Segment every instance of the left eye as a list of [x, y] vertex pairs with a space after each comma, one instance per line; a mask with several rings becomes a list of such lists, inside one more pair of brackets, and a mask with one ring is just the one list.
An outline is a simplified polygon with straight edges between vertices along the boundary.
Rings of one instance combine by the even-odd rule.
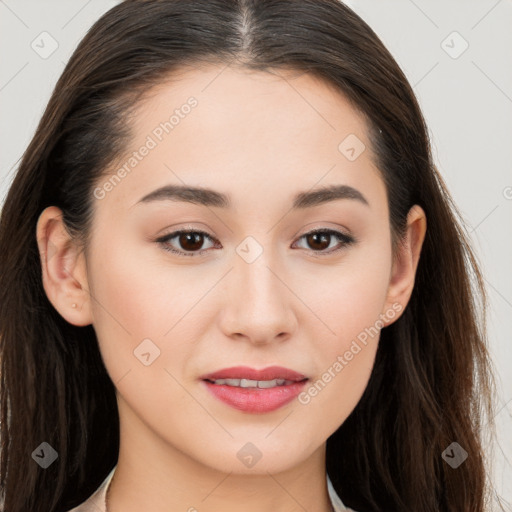
[[[185, 256], [195, 256], [205, 252], [209, 249], [202, 248], [205, 239], [214, 240], [208, 233], [201, 231], [192, 231], [183, 230], [176, 231], [158, 239], [157, 242], [161, 244], [164, 249], [170, 252]], [[302, 235], [299, 240], [305, 239], [307, 244], [314, 248], [313, 252], [327, 255], [340, 250], [356, 241], [351, 236], [335, 230], [327, 229], [318, 229]], [[170, 242], [176, 239], [183, 250], [177, 249]], [[338, 247], [333, 250], [331, 243], [333, 238], [338, 240]]]
[[[201, 231], [191, 231], [181, 230], [169, 234], [157, 240], [157, 242], [161, 243], [164, 249], [171, 252], [186, 256], [195, 256], [207, 250], [206, 248], [199, 251], [196, 249], [200, 249], [204, 242], [205, 237], [212, 240], [212, 237], [205, 232]], [[174, 248], [169, 242], [176, 238], [182, 248], [190, 252], [185, 252]]]

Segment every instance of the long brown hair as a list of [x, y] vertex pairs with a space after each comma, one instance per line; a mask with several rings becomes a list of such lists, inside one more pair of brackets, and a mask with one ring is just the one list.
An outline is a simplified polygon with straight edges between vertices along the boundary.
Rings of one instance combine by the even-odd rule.
[[[58, 205], [69, 232], [86, 247], [93, 210], [93, 189], [107, 167], [119, 157], [130, 137], [126, 115], [145, 91], [184, 65], [205, 63], [236, 64], [256, 71], [290, 69], [313, 74], [338, 88], [366, 118], [369, 138], [387, 189], [393, 238], [400, 239], [409, 209], [416, 203], [426, 211], [428, 226], [411, 301], [400, 319], [382, 331], [373, 371], [362, 398], [349, 417], [327, 441], [327, 471], [344, 504], [358, 511], [429, 512], [450, 511], [483, 512], [489, 502], [483, 434], [493, 427], [494, 388], [491, 362], [485, 345], [485, 293], [481, 275], [455, 207], [433, 163], [427, 127], [411, 87], [400, 68], [373, 30], [350, 9], [337, 0], [126, 0], [100, 18], [82, 40], [59, 79], [36, 132], [23, 157], [4, 204], [0, 224], [0, 344], [1, 452], [0, 482], [6, 512], [62, 512], [87, 499], [118, 460], [119, 422], [114, 386], [103, 365], [93, 327], [76, 327], [66, 322], [51, 305], [42, 286], [40, 256], [35, 235], [38, 216], [46, 206]], [[58, 461], [44, 470], [32, 460], [32, 452], [44, 441], [58, 452]], [[440, 455], [454, 441], [468, 453], [468, 459], [455, 470]]]

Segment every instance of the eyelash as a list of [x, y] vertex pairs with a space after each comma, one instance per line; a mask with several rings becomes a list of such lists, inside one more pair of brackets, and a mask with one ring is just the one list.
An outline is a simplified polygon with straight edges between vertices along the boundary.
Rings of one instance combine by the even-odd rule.
[[[297, 240], [300, 240], [310, 235], [317, 234], [323, 234], [334, 235], [341, 243], [340, 247], [334, 249], [318, 251], [311, 250], [317, 256], [323, 257], [335, 253], [356, 242], [355, 238], [346, 234], [335, 230], [324, 228], [320, 228], [304, 234]], [[189, 252], [180, 251], [173, 248], [168, 245], [169, 241], [183, 234], [199, 234], [205, 236], [213, 241], [214, 239], [206, 232], [199, 230], [178, 230], [156, 240], [162, 247], [166, 251], [183, 256], [190, 256], [192, 257], [201, 255], [212, 248]]]

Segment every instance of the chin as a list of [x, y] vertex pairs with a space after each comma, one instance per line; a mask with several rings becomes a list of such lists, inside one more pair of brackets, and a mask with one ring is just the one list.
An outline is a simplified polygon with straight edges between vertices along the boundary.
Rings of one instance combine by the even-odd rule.
[[[262, 436], [238, 436], [227, 444], [217, 444], [218, 450], [210, 450], [204, 451], [197, 455], [196, 459], [201, 463], [223, 473], [229, 473], [243, 475], [265, 475], [283, 472], [301, 464], [306, 459], [311, 456], [315, 449], [298, 439], [294, 442], [285, 442], [277, 436], [270, 442], [270, 438], [264, 439], [268, 432], [267, 430]], [[216, 446], [214, 442], [209, 446]]]

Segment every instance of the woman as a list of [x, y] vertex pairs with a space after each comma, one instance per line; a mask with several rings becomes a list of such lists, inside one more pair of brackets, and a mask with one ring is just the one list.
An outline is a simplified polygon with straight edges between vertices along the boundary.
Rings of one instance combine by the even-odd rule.
[[490, 495], [480, 427], [492, 428], [492, 377], [479, 310], [485, 301], [481, 275], [450, 198], [433, 164], [425, 122], [409, 83], [375, 33], [347, 7], [335, 0], [155, 1], [127, 0], [110, 10], [89, 30], [65, 68], [11, 187], [1, 217], [0, 309], [2, 430], [1, 480], [5, 511], [228, 511], [243, 506], [245, 511], [485, 511]]

